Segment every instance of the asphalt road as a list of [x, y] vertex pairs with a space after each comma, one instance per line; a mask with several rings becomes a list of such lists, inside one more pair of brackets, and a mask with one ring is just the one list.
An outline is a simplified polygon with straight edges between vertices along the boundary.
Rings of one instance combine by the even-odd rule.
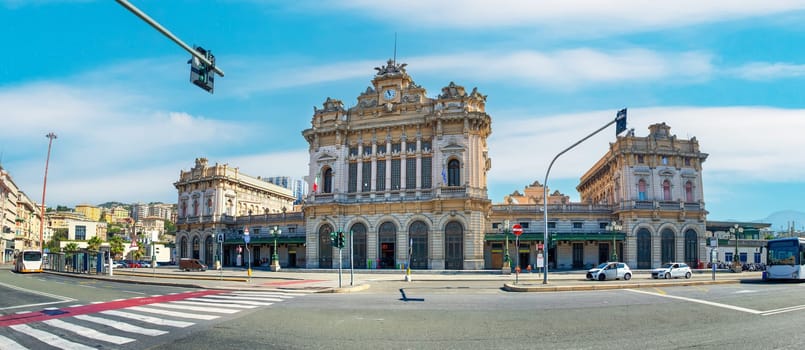
[[744, 284], [582, 292], [533, 293], [508, 293], [497, 288], [445, 287], [410, 285], [402, 291], [381, 287], [354, 294], [315, 294], [241, 317], [164, 345], [157, 349], [191, 348], [196, 349], [485, 349], [540, 348], [563, 349], [662, 349], [696, 348], [701, 349], [798, 349], [805, 341], [801, 326], [805, 320], [805, 284]]

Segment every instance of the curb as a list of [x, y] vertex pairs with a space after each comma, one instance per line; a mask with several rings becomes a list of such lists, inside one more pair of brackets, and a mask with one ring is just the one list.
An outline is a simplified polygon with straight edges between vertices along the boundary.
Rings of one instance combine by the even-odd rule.
[[708, 285], [735, 284], [742, 283], [742, 280], [719, 280], [717, 281], [692, 281], [670, 282], [659, 282], [633, 283], [627, 284], [623, 283], [613, 284], [595, 284], [566, 286], [524, 286], [511, 284], [507, 283], [503, 285], [503, 290], [511, 292], [551, 292], [574, 291], [585, 291], [604, 290], [665, 287]]
[[45, 271], [44, 273], [68, 277], [107, 281], [123, 283], [136, 284], [151, 285], [168, 286], [188, 288], [207, 289], [211, 288], [195, 284], [185, 283], [157, 282], [159, 281], [145, 281], [121, 279], [109, 278], [109, 277], [93, 275], [77, 275], [73, 273], [65, 273], [50, 271]]
[[370, 288], [370, 284], [362, 284], [362, 285], [340, 288], [335, 287], [321, 290], [314, 293], [349, 293], [362, 291]]

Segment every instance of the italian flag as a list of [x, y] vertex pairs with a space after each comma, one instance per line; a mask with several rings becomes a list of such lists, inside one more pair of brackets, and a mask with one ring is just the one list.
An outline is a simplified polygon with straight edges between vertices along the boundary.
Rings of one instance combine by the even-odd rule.
[[313, 191], [314, 193], [318, 191], [318, 189], [319, 175], [317, 174], [314, 181], [313, 186]]

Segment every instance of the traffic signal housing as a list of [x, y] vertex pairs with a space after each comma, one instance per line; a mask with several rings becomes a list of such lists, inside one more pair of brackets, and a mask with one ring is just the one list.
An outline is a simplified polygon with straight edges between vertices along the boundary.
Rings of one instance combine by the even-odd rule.
[[336, 247], [337, 247], [337, 242], [338, 244], [337, 237], [337, 233], [335, 232], [331, 232], [330, 236], [331, 246]]
[[195, 50], [213, 64], [209, 66], [195, 56], [193, 56], [189, 62], [191, 65], [190, 81], [194, 84], [211, 93], [213, 93], [214, 87], [214, 77], [215, 73], [213, 68], [215, 65], [215, 58], [211, 52], [201, 47], [196, 47]]
[[344, 232], [340, 231], [338, 233], [338, 246], [336, 246], [340, 249], [345, 247], [345, 237]]

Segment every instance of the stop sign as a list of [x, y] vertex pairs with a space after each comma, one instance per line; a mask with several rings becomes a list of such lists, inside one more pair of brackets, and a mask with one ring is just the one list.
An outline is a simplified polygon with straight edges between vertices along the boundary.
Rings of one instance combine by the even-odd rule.
[[521, 235], [523, 232], [522, 228], [520, 224], [514, 224], [512, 228], [513, 233], [517, 236]]

